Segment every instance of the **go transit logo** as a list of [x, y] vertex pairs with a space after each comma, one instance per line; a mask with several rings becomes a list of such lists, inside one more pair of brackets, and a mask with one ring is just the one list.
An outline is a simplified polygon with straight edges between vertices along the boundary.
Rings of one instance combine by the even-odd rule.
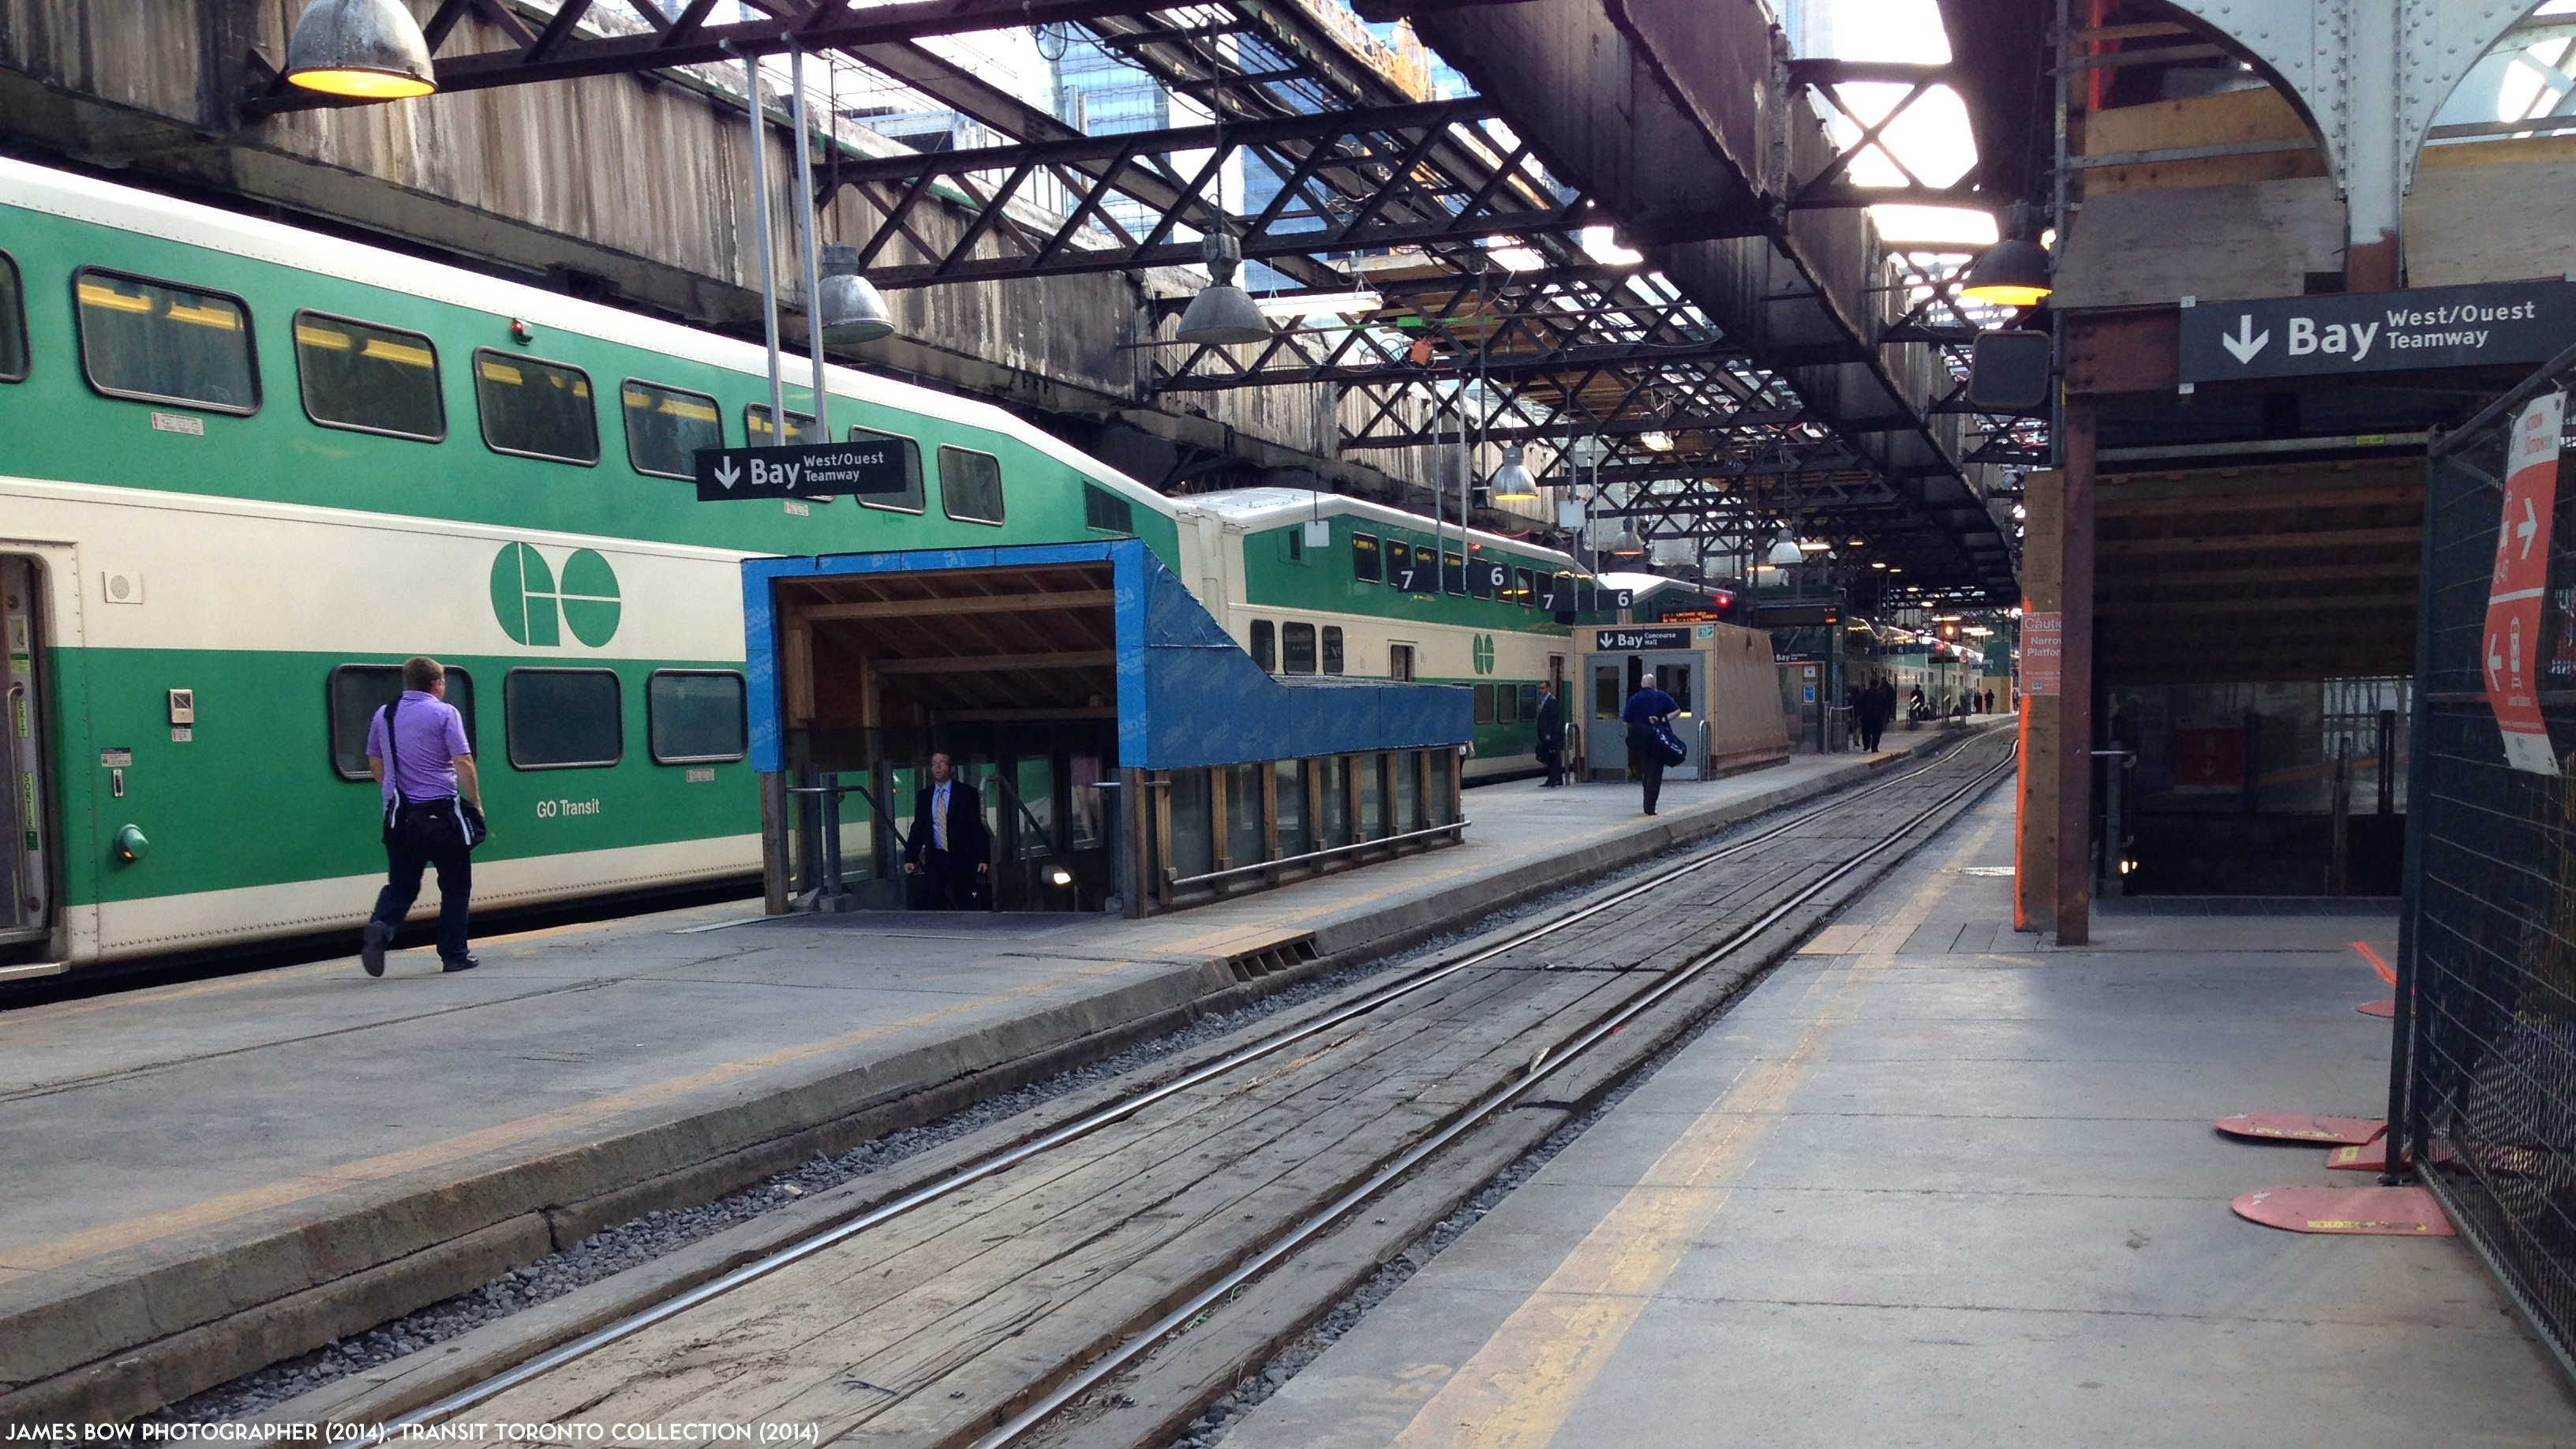
[[498, 551], [491, 570], [490, 591], [497, 622], [512, 641], [525, 645], [551, 647], [561, 644], [560, 630], [567, 627], [579, 642], [594, 649], [606, 646], [618, 630], [622, 608], [617, 577], [607, 560], [595, 550], [579, 549], [562, 562], [561, 582], [535, 546], [512, 542]]
[[1474, 637], [1472, 644], [1472, 657], [1475, 672], [1479, 674], [1493, 674], [1496, 663], [1496, 647], [1493, 634], [1480, 634]]

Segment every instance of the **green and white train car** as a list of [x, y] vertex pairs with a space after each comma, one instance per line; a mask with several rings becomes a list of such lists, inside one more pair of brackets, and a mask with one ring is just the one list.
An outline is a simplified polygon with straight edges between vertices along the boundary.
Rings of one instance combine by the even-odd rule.
[[[1222, 561], [1221, 572], [1190, 579], [1194, 590], [1262, 667], [1284, 674], [1346, 674], [1462, 685], [1475, 691], [1473, 748], [1463, 777], [1469, 784], [1535, 770], [1535, 717], [1540, 681], [1572, 677], [1572, 630], [1542, 608], [1555, 580], [1575, 568], [1570, 556], [1498, 535], [1460, 529], [1360, 499], [1265, 487], [1192, 496], [1184, 500], [1184, 530], [1198, 533], [1201, 556]], [[1426, 564], [1414, 570], [1415, 591], [1397, 584], [1415, 558], [1447, 560], [1448, 591], [1432, 590], [1439, 571]], [[1470, 563], [1505, 572], [1480, 574]]]
[[[503, 280], [45, 168], [0, 160], [0, 604], [5, 603], [6, 796], [0, 811], [0, 978], [356, 926], [381, 876], [363, 727], [408, 654], [439, 656], [472, 726], [494, 838], [477, 856], [477, 905], [525, 904], [750, 876], [758, 868], [757, 791], [743, 755], [742, 557], [929, 549], [1136, 535], [1259, 650], [1263, 621], [1338, 627], [1345, 670], [1383, 674], [1411, 655], [1416, 675], [1485, 685], [1534, 682], [1565, 631], [1524, 599], [1410, 596], [1353, 574], [1354, 538], [1428, 544], [1427, 521], [1349, 501], [1323, 500], [1334, 542], [1317, 553], [1282, 542], [1286, 505], [1245, 495], [1168, 500], [995, 407], [839, 367], [829, 372], [834, 427], [910, 439], [916, 483], [902, 499], [700, 504], [688, 476], [696, 447], [773, 441], [759, 348]], [[1479, 712], [1478, 769], [1502, 768], [1528, 751], [1524, 691]], [[1563, 557], [1484, 536], [1471, 541], [1532, 571], [1568, 567]]]

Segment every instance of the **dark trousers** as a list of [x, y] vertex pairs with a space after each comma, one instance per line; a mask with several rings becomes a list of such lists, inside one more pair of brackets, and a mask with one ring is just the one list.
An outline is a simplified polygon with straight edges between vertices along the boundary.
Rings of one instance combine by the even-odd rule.
[[1540, 761], [1546, 768], [1545, 786], [1553, 787], [1562, 786], [1563, 756], [1562, 748], [1548, 749], [1542, 748], [1539, 752]]
[[972, 863], [936, 847], [927, 847], [922, 852], [918, 872], [913, 878], [913, 910], [978, 910], [976, 873]]
[[388, 881], [380, 895], [372, 918], [390, 931], [398, 931], [417, 898], [426, 868], [435, 865], [441, 899], [438, 926], [438, 951], [444, 960], [468, 955], [468, 919], [471, 884], [471, 849], [461, 849], [431, 858], [414, 853], [398, 835], [387, 843]]
[[1660, 758], [1641, 756], [1637, 762], [1643, 779], [1643, 810], [1646, 815], [1655, 814], [1666, 767]]
[[1880, 743], [1885, 724], [1884, 720], [1873, 718], [1866, 718], [1859, 724], [1864, 751], [1876, 753], [1880, 748]]

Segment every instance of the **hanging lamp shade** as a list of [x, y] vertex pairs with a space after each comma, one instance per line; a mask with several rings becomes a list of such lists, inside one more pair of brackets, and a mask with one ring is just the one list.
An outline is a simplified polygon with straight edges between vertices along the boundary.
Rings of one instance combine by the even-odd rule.
[[1524, 449], [1519, 445], [1512, 445], [1505, 448], [1503, 463], [1490, 480], [1491, 494], [1495, 500], [1534, 502], [1538, 497], [1536, 480], [1524, 463]]
[[1630, 524], [1623, 523], [1619, 532], [1610, 545], [1608, 552], [1617, 557], [1636, 557], [1646, 553], [1646, 546]]
[[418, 23], [399, 0], [313, 0], [300, 15], [290, 36], [285, 77], [292, 84], [315, 92], [364, 100], [391, 100], [429, 94], [437, 88], [429, 47]]
[[1768, 550], [1766, 561], [1775, 566], [1795, 565], [1803, 560], [1804, 553], [1792, 531], [1785, 529]]
[[823, 339], [829, 344], [850, 345], [878, 341], [893, 334], [896, 330], [883, 295], [860, 273], [857, 248], [844, 244], [826, 244], [822, 249], [816, 300]]
[[1201, 238], [1201, 253], [1211, 275], [1211, 283], [1194, 296], [1184, 312], [1175, 336], [1184, 343], [1226, 345], [1264, 341], [1271, 336], [1271, 327], [1250, 295], [1232, 280], [1241, 256], [1239, 243], [1229, 234], [1211, 233]]
[[2016, 203], [2009, 210], [2004, 237], [1977, 255], [1962, 280], [1962, 297], [2001, 306], [2028, 307], [2049, 296], [2053, 289], [2048, 252], [2035, 240], [2033, 215], [2028, 204]]

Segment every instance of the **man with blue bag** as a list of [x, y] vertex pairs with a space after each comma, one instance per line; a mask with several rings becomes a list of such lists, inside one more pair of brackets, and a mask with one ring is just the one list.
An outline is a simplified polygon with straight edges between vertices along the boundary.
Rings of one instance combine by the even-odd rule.
[[1687, 751], [1667, 722], [1679, 710], [1679, 704], [1672, 696], [1656, 687], [1656, 675], [1650, 671], [1641, 674], [1639, 688], [1630, 696], [1622, 713], [1632, 765], [1639, 770], [1643, 781], [1643, 814], [1655, 816], [1665, 768], [1682, 763]]

